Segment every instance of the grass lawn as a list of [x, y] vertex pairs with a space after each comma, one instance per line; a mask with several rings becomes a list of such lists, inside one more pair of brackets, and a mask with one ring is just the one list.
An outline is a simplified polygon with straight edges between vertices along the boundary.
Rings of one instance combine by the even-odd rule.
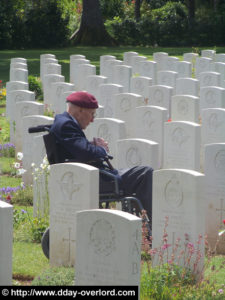
[[[97, 68], [97, 75], [99, 72], [99, 64], [101, 55], [114, 55], [117, 59], [122, 60], [124, 52], [131, 51], [137, 52], [139, 55], [143, 55], [148, 57], [148, 59], [152, 59], [153, 52], [166, 52], [170, 55], [179, 57], [181, 59], [184, 53], [191, 52], [201, 51], [203, 49], [212, 49], [212, 47], [196, 48], [188, 47], [172, 48], [160, 47], [156, 48], [152, 47], [144, 47], [120, 46], [118, 47], [74, 47], [58, 49], [42, 49], [38, 50], [34, 49], [26, 50], [4, 50], [0, 51], [0, 80], [3, 80], [4, 84], [9, 81], [9, 77], [10, 59], [14, 57], [22, 57], [27, 59], [28, 67], [28, 71], [29, 75], [39, 76], [40, 72], [40, 55], [47, 53], [55, 54], [59, 62], [62, 66], [62, 73], [65, 77], [65, 81], [69, 83], [69, 65], [70, 55], [75, 54], [81, 54], [86, 56], [86, 58], [90, 60], [91, 64], [94, 64]], [[225, 53], [225, 47], [216, 47], [216, 53]]]
[[23, 242], [14, 242], [13, 245], [13, 277], [16, 278], [22, 278], [24, 279], [29, 278], [33, 278], [38, 275], [42, 273], [45, 269], [49, 268], [49, 261], [44, 255], [41, 248], [41, 244], [39, 243]]

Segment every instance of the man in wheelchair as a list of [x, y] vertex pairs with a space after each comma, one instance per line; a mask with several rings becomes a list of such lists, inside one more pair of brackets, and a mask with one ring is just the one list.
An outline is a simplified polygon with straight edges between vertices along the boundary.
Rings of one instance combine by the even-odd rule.
[[[106, 167], [103, 161], [108, 160], [108, 154], [109, 150], [107, 141], [101, 138], [94, 138], [93, 141], [88, 141], [83, 131], [90, 123], [94, 121], [96, 110], [98, 107], [98, 103], [94, 96], [86, 92], [74, 92], [67, 97], [67, 111], [61, 114], [56, 115], [54, 122], [50, 129], [50, 133], [53, 134], [56, 141], [57, 152], [59, 156], [59, 162], [64, 162], [70, 160], [84, 163], [88, 163], [99, 168], [101, 170], [105, 170], [118, 178], [120, 187], [123, 191], [125, 195], [129, 196], [135, 195], [137, 199], [139, 199], [150, 221], [151, 220], [152, 210], [152, 178], [153, 168], [146, 166], [137, 166], [130, 169], [122, 169], [116, 170], [112, 168], [111, 164]], [[108, 178], [104, 172], [100, 172], [100, 195], [107, 187]], [[134, 204], [137, 214], [141, 213], [138, 206]]]

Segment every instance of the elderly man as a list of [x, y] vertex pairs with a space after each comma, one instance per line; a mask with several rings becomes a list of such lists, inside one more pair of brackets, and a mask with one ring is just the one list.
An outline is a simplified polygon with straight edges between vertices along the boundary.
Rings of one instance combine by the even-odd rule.
[[[98, 107], [98, 103], [94, 96], [86, 92], [75, 92], [70, 95], [67, 98], [68, 107], [65, 113], [56, 115], [51, 131], [55, 136], [57, 142], [60, 159], [63, 163], [67, 159], [74, 159], [77, 161], [84, 163], [91, 163], [91, 161], [95, 161], [106, 157], [109, 151], [107, 142], [100, 138], [94, 138], [93, 141], [88, 141], [83, 131], [90, 123], [94, 121], [95, 114]], [[136, 196], [141, 202], [148, 215], [149, 219], [151, 219], [152, 204], [152, 175], [153, 169], [146, 166], [138, 166], [130, 169], [123, 170], [113, 170], [112, 172], [120, 177], [123, 188], [128, 195], [136, 194]], [[103, 165], [93, 163], [96, 167], [103, 168]]]

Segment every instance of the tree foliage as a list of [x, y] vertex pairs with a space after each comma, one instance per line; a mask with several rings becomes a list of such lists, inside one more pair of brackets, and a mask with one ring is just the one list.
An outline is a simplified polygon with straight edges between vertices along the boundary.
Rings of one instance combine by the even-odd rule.
[[[122, 44], [141, 45], [172, 45], [176, 46], [181, 45], [193, 46], [198, 45], [225, 45], [225, 0], [219, 0], [109, 0], [13, 0], [0, 0], [0, 49], [27, 48], [40, 48], [59, 47], [73, 44], [94, 45], [115, 45], [118, 43]], [[181, 15], [181, 11], [186, 11], [182, 21]]]

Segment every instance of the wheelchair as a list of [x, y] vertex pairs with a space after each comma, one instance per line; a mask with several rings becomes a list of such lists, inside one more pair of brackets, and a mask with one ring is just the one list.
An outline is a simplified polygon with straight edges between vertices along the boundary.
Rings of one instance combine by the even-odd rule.
[[[144, 210], [142, 204], [139, 199], [134, 196], [136, 195], [126, 195], [120, 183], [120, 177], [113, 173], [114, 168], [113, 167], [109, 160], [113, 158], [112, 156], [108, 155], [103, 158], [99, 160], [85, 162], [85, 163], [99, 168], [99, 174], [100, 178], [99, 183], [99, 208], [110, 208], [110, 203], [120, 203], [122, 210], [129, 213], [134, 214], [142, 218], [142, 221], [145, 226], [147, 230], [146, 236], [149, 240], [152, 234], [151, 229], [151, 224], [147, 215]], [[57, 142], [53, 133], [50, 132], [51, 126], [53, 125], [47, 125], [41, 125], [34, 127], [27, 128], [29, 133], [48, 132], [47, 134], [43, 135], [44, 144], [46, 149], [47, 157], [48, 161], [50, 165], [59, 163], [74, 162], [80, 162], [72, 159], [66, 159], [65, 161], [61, 161], [57, 149]], [[50, 231], [48, 227], [42, 237], [41, 243], [43, 252], [49, 260], [49, 237]]]

